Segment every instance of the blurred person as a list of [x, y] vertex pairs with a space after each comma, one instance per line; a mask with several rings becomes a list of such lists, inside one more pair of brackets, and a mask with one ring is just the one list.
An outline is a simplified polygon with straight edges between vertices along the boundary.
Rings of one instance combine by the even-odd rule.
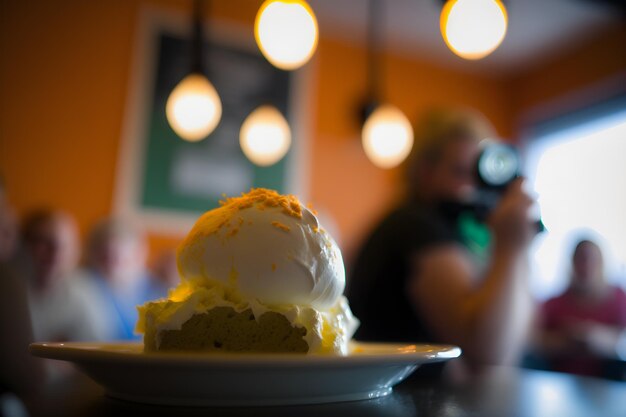
[[65, 212], [53, 210], [44, 209], [27, 214], [22, 227], [22, 251], [19, 264], [22, 273], [27, 277], [28, 287], [29, 308], [35, 339], [39, 341], [78, 341], [101, 340], [106, 336], [106, 324], [99, 315], [99, 311], [90, 301], [87, 288], [76, 278], [76, 269], [80, 252], [77, 227], [73, 218]]
[[605, 275], [603, 254], [598, 244], [588, 239], [581, 239], [576, 245], [571, 257], [571, 272], [569, 285], [564, 293], [545, 302], [542, 307], [539, 319], [540, 329], [536, 345], [540, 355], [546, 360], [548, 369], [590, 376], [612, 376], [611, 361], [623, 355], [622, 360], [626, 359], [625, 347], [621, 347], [626, 336], [626, 295], [622, 289], [608, 284]]
[[0, 262], [8, 262], [13, 256], [17, 246], [17, 218], [14, 210], [9, 203], [5, 193], [3, 184], [0, 178]]
[[120, 340], [138, 339], [133, 331], [138, 317], [136, 306], [150, 300], [154, 294], [151, 288], [152, 280], [149, 275], [146, 266], [148, 250], [143, 233], [132, 224], [121, 219], [110, 218], [102, 221], [95, 226], [91, 232], [87, 242], [84, 274], [83, 278], [97, 289], [98, 299], [93, 301], [102, 306], [101, 314], [109, 320], [110, 330], [109, 339]]
[[24, 399], [38, 394], [44, 381], [44, 370], [42, 361], [30, 355], [27, 350], [28, 344], [34, 341], [27, 296], [27, 287], [24, 277], [20, 276], [10, 262], [16, 254], [17, 244], [17, 219], [5, 193], [3, 182], [0, 179], [0, 341], [0, 404], [1, 408], [6, 400], [12, 400], [11, 393]]
[[441, 110], [428, 113], [417, 127], [415, 146], [405, 165], [406, 191], [404, 198], [375, 228], [364, 243], [352, 267], [347, 292], [353, 312], [362, 322], [355, 336], [357, 340], [398, 342], [432, 342], [456, 344], [462, 348], [464, 361], [474, 369], [483, 364], [511, 364], [517, 361], [526, 338], [533, 307], [526, 281], [528, 272], [527, 250], [537, 227], [528, 215], [534, 201], [522, 190], [522, 180], [517, 180], [509, 185], [496, 207], [491, 211], [486, 226], [475, 220], [468, 225], [466, 218], [443, 208], [450, 202], [462, 203], [477, 190], [474, 175], [480, 140], [494, 136], [494, 130], [480, 114], [469, 111]]
[[152, 270], [152, 286], [151, 284], [152, 299], [161, 298], [167, 296], [169, 289], [175, 287], [180, 281], [180, 277], [178, 271], [176, 254], [176, 250], [165, 250], [159, 255], [154, 263]]

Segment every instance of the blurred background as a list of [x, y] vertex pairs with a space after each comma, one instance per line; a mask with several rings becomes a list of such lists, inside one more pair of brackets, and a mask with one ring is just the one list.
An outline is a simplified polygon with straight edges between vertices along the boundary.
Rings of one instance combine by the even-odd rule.
[[[542, 300], [559, 292], [566, 286], [562, 268], [570, 251], [563, 249], [582, 228], [600, 238], [611, 255], [612, 279], [624, 286], [626, 247], [626, 10], [622, 1], [549, 0], [507, 0], [508, 31], [500, 47], [481, 60], [466, 60], [452, 53], [440, 33], [440, 0], [397, 0], [380, 2], [374, 19], [368, 20], [368, 2], [359, 0], [310, 0], [320, 29], [317, 48], [309, 62], [290, 73], [270, 66], [255, 46], [254, 21], [262, 1], [248, 0], [211, 1], [202, 11], [207, 47], [205, 66], [223, 101], [223, 122], [212, 135], [177, 152], [180, 139], [164, 122], [166, 96], [187, 71], [193, 2], [185, 0], [41, 1], [0, 1], [0, 169], [6, 196], [19, 218], [40, 207], [62, 210], [74, 217], [82, 242], [98, 221], [112, 215], [128, 217], [147, 234], [149, 265], [156, 266], [161, 258], [176, 247], [200, 211], [216, 206], [215, 192], [239, 193], [253, 186], [268, 186], [297, 194], [303, 202], [313, 204], [342, 247], [348, 267], [363, 237], [398, 197], [401, 169], [376, 167], [362, 150], [360, 110], [371, 86], [371, 70], [376, 69], [377, 87], [386, 100], [402, 111], [411, 122], [431, 106], [472, 107], [487, 115], [501, 138], [518, 146], [524, 156], [524, 172], [538, 193], [543, 219], [549, 232], [537, 240], [533, 292]], [[291, 128], [291, 147], [285, 159], [263, 170], [247, 161], [239, 146], [239, 124], [267, 96], [286, 118]], [[217, 171], [204, 169], [201, 161], [211, 160], [212, 137], [233, 141], [227, 158], [212, 158]], [[187, 43], [179, 48], [166, 45], [159, 33], [170, 33]], [[372, 37], [367, 25], [376, 20], [376, 65], [371, 59]], [[245, 89], [272, 86], [250, 99]], [[196, 192], [194, 200], [181, 205], [189, 191]], [[232, 81], [230, 74], [250, 83]], [[206, 192], [205, 183], [218, 184]], [[213, 190], [223, 182], [224, 191]], [[204, 152], [206, 159], [193, 158]]]

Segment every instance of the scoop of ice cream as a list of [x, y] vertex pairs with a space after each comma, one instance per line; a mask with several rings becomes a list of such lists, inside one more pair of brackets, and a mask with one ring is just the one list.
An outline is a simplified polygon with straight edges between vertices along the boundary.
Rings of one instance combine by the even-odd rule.
[[341, 253], [336, 243], [321, 227], [316, 216], [293, 196], [285, 196], [267, 189], [256, 189], [239, 197], [226, 199], [221, 206], [204, 214], [197, 222], [179, 249], [178, 256], [179, 271], [184, 280], [201, 278], [218, 281], [236, 291], [244, 297], [269, 305], [291, 305], [308, 306], [324, 310], [334, 306], [343, 292], [345, 285], [345, 273]]

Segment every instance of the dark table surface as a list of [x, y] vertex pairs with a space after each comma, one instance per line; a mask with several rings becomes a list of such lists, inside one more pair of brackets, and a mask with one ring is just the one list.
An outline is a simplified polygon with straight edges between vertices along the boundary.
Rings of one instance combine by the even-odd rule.
[[108, 398], [104, 393], [103, 389], [85, 377], [79, 377], [72, 383], [59, 384], [44, 398], [39, 398], [29, 403], [32, 416], [244, 416], [300, 417], [315, 416], [437, 416], [441, 417], [488, 416], [604, 417], [626, 417], [626, 383], [540, 371], [513, 368], [493, 367], [464, 382], [455, 384], [422, 380], [410, 378], [397, 386], [392, 394], [381, 399], [320, 405], [244, 408], [191, 408], [143, 405]]

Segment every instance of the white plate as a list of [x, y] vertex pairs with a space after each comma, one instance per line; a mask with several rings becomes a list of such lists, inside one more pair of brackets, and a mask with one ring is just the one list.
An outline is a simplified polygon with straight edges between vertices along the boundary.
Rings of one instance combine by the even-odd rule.
[[255, 354], [172, 353], [166, 352], [144, 353], [142, 344], [136, 343], [35, 343], [30, 345], [30, 352], [36, 356], [73, 362], [94, 380], [103, 385], [111, 397], [143, 403], [196, 406], [239, 406], [309, 404], [370, 399], [388, 395], [394, 386], [423, 364], [443, 361], [458, 357], [462, 351], [458, 347], [445, 345], [416, 345], [353, 343], [351, 353], [346, 356]]

